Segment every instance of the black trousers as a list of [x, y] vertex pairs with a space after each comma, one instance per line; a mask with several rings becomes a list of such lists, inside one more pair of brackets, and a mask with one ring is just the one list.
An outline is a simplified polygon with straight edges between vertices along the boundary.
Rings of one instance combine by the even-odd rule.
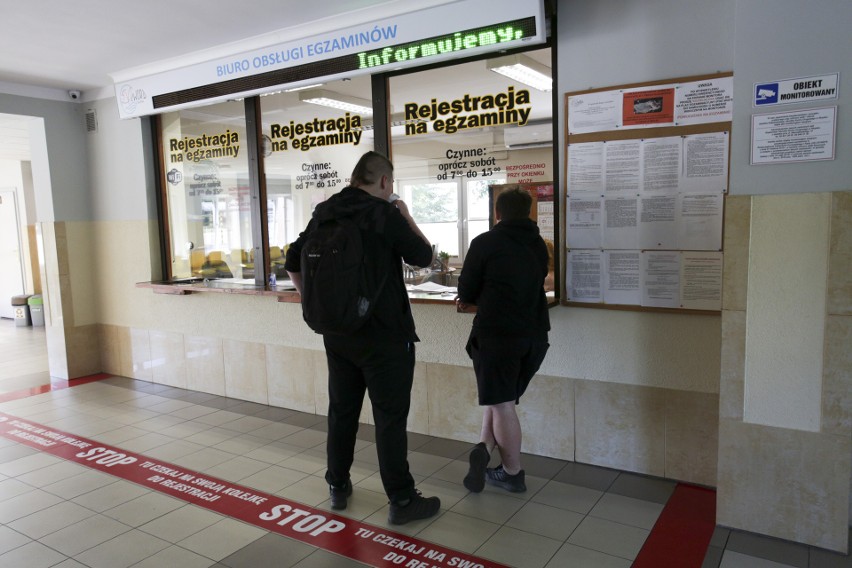
[[386, 493], [393, 504], [414, 495], [414, 480], [410, 473], [407, 458], [407, 435], [406, 430], [415, 361], [414, 343], [399, 341], [381, 341], [370, 337], [326, 335], [324, 339], [328, 364], [329, 407], [328, 416], [327, 465], [326, 481], [339, 487], [348, 480], [353, 461], [358, 423], [365, 393], [369, 394], [374, 416], [376, 444], [381, 478]]

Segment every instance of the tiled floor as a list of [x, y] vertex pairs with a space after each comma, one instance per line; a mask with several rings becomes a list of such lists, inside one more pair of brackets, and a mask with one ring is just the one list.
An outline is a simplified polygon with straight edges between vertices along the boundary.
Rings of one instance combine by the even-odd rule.
[[[0, 566], [20, 568], [56, 567], [251, 567], [345, 568], [362, 564], [106, 474], [0, 437]], [[481, 494], [469, 494], [460, 483], [466, 471], [469, 444], [410, 433], [410, 465], [424, 494], [441, 496], [442, 512], [435, 518], [392, 528], [398, 532], [518, 568], [628, 568], [636, 557], [675, 486], [671, 481], [546, 458], [525, 455], [528, 492], [514, 495], [489, 487]], [[324, 477], [324, 417], [118, 377], [67, 389], [48, 392], [0, 404], [0, 411], [207, 474], [320, 509], [330, 509]], [[717, 528], [703, 566], [715, 568], [852, 568], [850, 557], [750, 534]], [[16, 328], [11, 320], [0, 320], [0, 394], [48, 383], [43, 328]], [[361, 426], [353, 476], [356, 491], [344, 515], [380, 527], [387, 527], [387, 505], [378, 476], [371, 426]]]

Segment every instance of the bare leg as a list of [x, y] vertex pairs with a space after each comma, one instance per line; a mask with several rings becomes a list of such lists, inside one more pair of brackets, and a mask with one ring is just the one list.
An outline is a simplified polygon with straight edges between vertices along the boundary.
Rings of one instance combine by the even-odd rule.
[[484, 443], [489, 454], [491, 454], [497, 444], [494, 434], [493, 425], [493, 411], [491, 406], [483, 406], [483, 418], [481, 432], [480, 442]]
[[[521, 426], [516, 411], [514, 401], [510, 401], [487, 407], [485, 416], [490, 418], [489, 432], [496, 443], [501, 455], [503, 468], [509, 475], [515, 475], [521, 470], [520, 453], [522, 438]], [[484, 438], [486, 429], [484, 420], [483, 425], [483, 441], [489, 444]]]

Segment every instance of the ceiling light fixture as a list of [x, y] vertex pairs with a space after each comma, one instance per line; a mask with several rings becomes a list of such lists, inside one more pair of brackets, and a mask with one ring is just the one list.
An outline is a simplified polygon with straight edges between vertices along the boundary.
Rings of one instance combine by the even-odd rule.
[[284, 89], [283, 92], [292, 92], [304, 90], [309, 89], [313, 89], [321, 86], [325, 84], [323, 83], [319, 83], [317, 84], [313, 84]]
[[487, 60], [487, 68], [492, 71], [499, 73], [516, 81], [530, 86], [542, 91], [548, 92], [552, 90], [552, 82], [551, 69], [537, 62], [531, 58], [523, 54], [516, 54], [508, 56]]
[[373, 111], [371, 102], [365, 99], [357, 98], [326, 90], [318, 89], [301, 91], [298, 97], [301, 101], [364, 115], [372, 115]]

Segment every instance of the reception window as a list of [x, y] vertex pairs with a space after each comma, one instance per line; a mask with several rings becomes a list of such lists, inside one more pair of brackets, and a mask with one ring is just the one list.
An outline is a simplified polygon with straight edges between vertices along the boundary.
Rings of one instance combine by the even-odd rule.
[[[438, 250], [448, 253], [452, 264], [461, 264], [472, 239], [489, 229], [492, 192], [492, 186], [516, 183], [553, 183], [553, 173], [551, 84], [547, 81], [530, 83], [495, 72], [501, 67], [527, 62], [536, 69], [549, 73], [550, 49], [543, 49], [524, 53], [470, 62], [391, 77], [389, 81], [392, 153], [399, 193], [410, 204], [413, 217]], [[549, 219], [539, 214], [538, 219], [544, 238], [554, 242], [552, 206]]]
[[316, 205], [349, 184], [351, 172], [361, 155], [374, 147], [370, 77], [357, 77], [350, 80], [340, 80], [292, 91], [285, 91], [260, 97], [262, 129], [262, 150], [265, 175], [270, 271], [280, 277], [285, 276], [284, 263], [287, 247], [306, 226]]
[[[491, 58], [437, 66], [426, 70], [353, 77], [273, 93], [162, 114], [156, 121], [162, 164], [162, 223], [166, 276], [170, 280], [228, 280], [220, 286], [262, 286], [274, 274], [281, 291], [287, 248], [307, 225], [316, 206], [349, 184], [351, 172], [361, 155], [375, 148], [386, 149], [395, 166], [395, 192], [401, 196], [442, 261], [429, 267], [406, 267], [417, 277], [429, 277], [436, 269], [444, 285], [452, 285], [473, 239], [495, 223], [493, 204], [499, 190], [517, 184], [536, 194], [534, 217], [553, 251], [555, 205], [553, 198], [552, 92], [549, 78], [550, 48]], [[497, 68], [522, 60], [545, 72], [544, 83], [496, 73]], [[384, 102], [383, 116], [373, 117], [380, 107]]]
[[248, 160], [244, 108], [242, 102], [227, 102], [197, 109], [177, 111], [160, 116], [161, 143], [165, 181], [164, 194], [164, 211], [167, 222], [167, 237], [172, 279], [195, 278], [215, 279], [226, 278], [243, 279], [252, 278], [251, 253], [253, 246]]

